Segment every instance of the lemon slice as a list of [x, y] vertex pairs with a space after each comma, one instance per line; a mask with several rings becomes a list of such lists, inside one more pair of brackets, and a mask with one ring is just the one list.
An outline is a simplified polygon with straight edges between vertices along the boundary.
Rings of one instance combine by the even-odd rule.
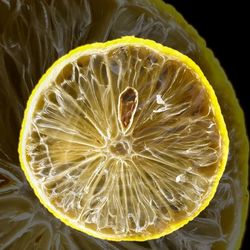
[[227, 159], [229, 142], [226, 127], [214, 91], [197, 65], [190, 59], [177, 51], [152, 41], [133, 37], [124, 37], [104, 43], [96, 43], [79, 47], [56, 61], [41, 79], [30, 96], [24, 116], [19, 143], [19, 153], [22, 169], [40, 201], [52, 214], [71, 227], [96, 237], [116, 241], [141, 241], [158, 238], [176, 230], [198, 215], [209, 203], [214, 194], [225, 167]]

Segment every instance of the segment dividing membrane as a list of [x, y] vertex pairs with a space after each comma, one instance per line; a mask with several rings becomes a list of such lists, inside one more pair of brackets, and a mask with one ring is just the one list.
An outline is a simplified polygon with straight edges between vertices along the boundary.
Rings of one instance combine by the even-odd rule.
[[78, 228], [97, 231], [105, 238], [122, 239], [136, 236], [149, 238], [169, 229], [194, 214], [209, 195], [221, 160], [222, 139], [216, 121], [209, 95], [195, 72], [188, 66], [175, 57], [162, 54], [146, 46], [122, 45], [82, 53], [68, 64], [63, 66], [59, 74], [41, 91], [32, 119], [29, 123], [26, 145], [26, 159], [35, 181], [49, 202], [59, 214], [71, 220]]

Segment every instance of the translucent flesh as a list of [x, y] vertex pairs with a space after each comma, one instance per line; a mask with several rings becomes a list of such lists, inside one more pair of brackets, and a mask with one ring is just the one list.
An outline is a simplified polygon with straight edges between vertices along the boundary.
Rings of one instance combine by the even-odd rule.
[[[63, 69], [48, 82], [50, 78], [49, 74], [38, 87], [39, 97], [31, 97], [30, 104], [27, 109], [28, 115], [23, 119], [32, 119], [25, 122], [21, 142], [22, 148], [26, 148], [26, 167], [31, 173], [30, 177], [35, 189], [41, 189], [46, 200], [44, 206], [48, 202], [65, 217], [79, 227], [92, 229], [111, 239], [124, 239], [131, 237], [154, 238], [156, 234], [161, 234], [168, 228], [175, 228], [178, 223], [192, 216], [202, 207], [205, 200], [212, 194], [217, 173], [222, 170], [222, 147], [226, 147], [215, 118], [214, 108], [206, 88], [196, 72], [183, 62], [171, 55], [165, 55], [141, 45], [117, 45], [104, 50], [98, 49], [71, 56], [69, 64], [63, 65]], [[35, 105], [33, 111], [28, 109]]]
[[[69, 1], [64, 0], [60, 1], [10, 1], [0, 0], [0, 86], [0, 197], [1, 201], [0, 210], [0, 249], [27, 249], [36, 247], [43, 249], [97, 249], [127, 250], [184, 249], [215, 250], [234, 249], [239, 247], [244, 228], [248, 198], [247, 186], [248, 166], [248, 143], [244, 123], [244, 118], [231, 85], [218, 62], [210, 50], [206, 48], [205, 42], [174, 8], [159, 1], [140, 0], [122, 1], [113, 0]], [[228, 128], [231, 143], [229, 160], [215, 196], [209, 206], [194, 220], [184, 227], [173, 233], [158, 240], [143, 242], [112, 243], [90, 237], [66, 226], [51, 215], [40, 203], [27, 183], [20, 168], [17, 151], [18, 136], [25, 103], [32, 89], [46, 69], [60, 56], [77, 46], [94, 41], [103, 41], [129, 34], [152, 39], [183, 52], [193, 59], [202, 69], [215, 90]]]

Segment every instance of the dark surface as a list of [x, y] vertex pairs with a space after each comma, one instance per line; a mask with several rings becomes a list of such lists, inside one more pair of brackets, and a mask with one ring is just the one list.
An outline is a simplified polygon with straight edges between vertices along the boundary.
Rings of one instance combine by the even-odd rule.
[[[215, 55], [219, 60], [234, 88], [245, 115], [248, 134], [250, 130], [250, 112], [249, 105], [250, 97], [248, 89], [249, 83], [249, 79], [248, 74], [250, 73], [249, 64], [249, 50], [247, 49], [249, 45], [249, 40], [245, 35], [249, 33], [246, 22], [249, 22], [249, 14], [246, 13], [248, 9], [243, 1], [221, 1], [225, 4], [218, 5], [215, 1], [181, 0], [165, 0], [166, 3], [172, 4], [199, 33], [206, 41], [208, 47], [212, 49]], [[247, 236], [250, 232], [250, 224], [248, 218], [247, 229], [242, 246], [242, 250], [248, 249], [247, 244]]]

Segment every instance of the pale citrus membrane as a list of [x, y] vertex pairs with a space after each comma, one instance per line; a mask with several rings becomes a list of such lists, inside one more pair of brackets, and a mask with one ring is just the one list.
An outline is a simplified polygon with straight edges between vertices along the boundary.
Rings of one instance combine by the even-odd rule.
[[157, 238], [178, 229], [196, 216], [206, 207], [213, 196], [226, 164], [228, 149], [228, 137], [224, 121], [214, 92], [197, 65], [187, 57], [176, 51], [151, 41], [132, 37], [126, 37], [112, 41], [82, 46], [74, 50], [54, 63], [37, 85], [29, 99], [22, 126], [19, 147], [20, 162], [27, 178], [42, 203], [57, 217], [67, 224], [74, 228], [100, 238], [112, 240], [145, 240]]

